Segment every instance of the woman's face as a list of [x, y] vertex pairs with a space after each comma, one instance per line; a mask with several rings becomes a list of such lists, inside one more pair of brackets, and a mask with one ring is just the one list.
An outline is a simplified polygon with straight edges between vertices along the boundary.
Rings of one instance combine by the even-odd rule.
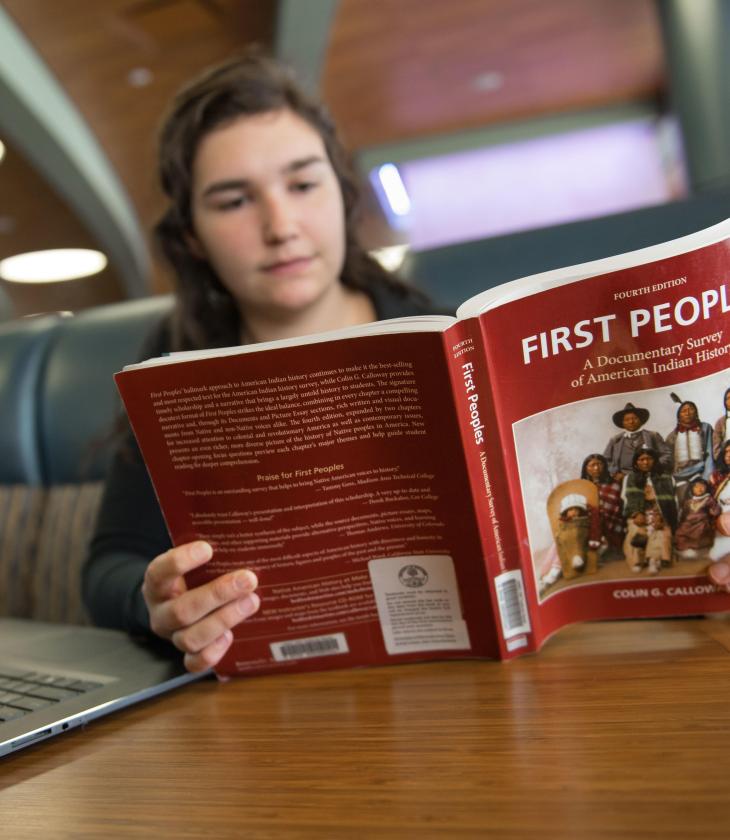
[[588, 475], [591, 479], [596, 479], [602, 474], [603, 470], [603, 465], [600, 460], [594, 458], [589, 460], [586, 465], [586, 471]]
[[730, 465], [730, 445], [723, 450], [723, 460], [726, 465]]
[[319, 133], [300, 117], [287, 109], [258, 115], [241, 117], [208, 133], [200, 143], [193, 163], [192, 214], [194, 233], [190, 243], [194, 252], [208, 261], [223, 284], [233, 296], [243, 314], [258, 313], [268, 318], [286, 317], [310, 307], [336, 289], [345, 257], [345, 228], [343, 200], [339, 185]]
[[654, 459], [649, 453], [644, 453], [639, 455], [636, 461], [636, 466], [639, 471], [644, 472], [650, 472], [654, 464]]
[[694, 406], [689, 404], [685, 404], [679, 409], [679, 413], [678, 415], [680, 423], [687, 426], [691, 425], [697, 419], [697, 412]]
[[727, 410], [730, 410], [730, 391], [728, 391], [725, 396], [725, 406]]

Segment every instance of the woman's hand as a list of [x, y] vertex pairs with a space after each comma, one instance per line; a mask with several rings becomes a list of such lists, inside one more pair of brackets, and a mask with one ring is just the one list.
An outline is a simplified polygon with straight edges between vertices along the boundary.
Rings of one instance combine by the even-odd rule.
[[231, 629], [258, 610], [260, 602], [255, 590], [259, 582], [252, 571], [242, 570], [223, 575], [196, 588], [188, 589], [184, 577], [185, 573], [202, 565], [211, 559], [213, 552], [208, 542], [198, 541], [178, 546], [156, 557], [148, 566], [142, 588], [142, 593], [149, 611], [151, 629], [158, 635], [169, 640], [184, 653], [185, 667], [192, 672], [204, 670], [217, 664], [228, 649], [233, 639]]

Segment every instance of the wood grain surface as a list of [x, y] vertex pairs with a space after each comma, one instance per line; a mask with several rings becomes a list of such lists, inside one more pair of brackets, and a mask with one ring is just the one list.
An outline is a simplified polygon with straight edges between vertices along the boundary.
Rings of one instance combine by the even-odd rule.
[[723, 838], [730, 836], [725, 786], [730, 770], [727, 732], [730, 727], [730, 619], [724, 618], [584, 624], [561, 631], [538, 654], [509, 663], [453, 662], [234, 680], [224, 685], [208, 680], [92, 723], [88, 727], [35, 746], [0, 762], [0, 835], [5, 839], [41, 837], [450, 838]]

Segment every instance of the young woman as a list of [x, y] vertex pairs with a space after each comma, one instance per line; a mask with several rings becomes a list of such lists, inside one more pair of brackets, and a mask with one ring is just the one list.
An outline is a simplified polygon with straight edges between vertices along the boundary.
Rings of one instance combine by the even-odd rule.
[[[160, 144], [160, 176], [170, 204], [155, 233], [176, 274], [177, 308], [150, 340], [142, 353], [145, 357], [173, 350], [223, 346], [284, 338], [382, 319], [431, 311], [425, 299], [392, 277], [358, 245], [354, 224], [358, 198], [355, 181], [333, 126], [322, 106], [306, 95], [286, 68], [253, 50], [204, 74], [179, 93], [164, 124]], [[155, 632], [183, 651], [190, 671], [215, 666], [232, 642], [232, 628], [259, 609], [254, 573], [243, 569], [188, 591], [183, 574], [211, 560], [211, 545], [200, 541], [172, 548], [139, 452], [130, 434], [111, 469], [84, 574], [84, 596], [94, 621], [134, 632]]]
[[611, 476], [607, 458], [598, 453], [592, 453], [585, 458], [581, 470], [581, 478], [591, 481], [597, 485], [599, 504], [599, 510], [602, 538], [604, 548], [611, 548], [620, 549], [624, 535], [624, 522], [622, 514], [621, 485]]

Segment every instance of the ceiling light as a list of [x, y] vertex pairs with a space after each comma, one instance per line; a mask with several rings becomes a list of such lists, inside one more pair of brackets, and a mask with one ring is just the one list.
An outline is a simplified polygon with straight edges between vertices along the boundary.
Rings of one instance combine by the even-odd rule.
[[396, 216], [405, 216], [409, 214], [411, 207], [410, 199], [397, 167], [390, 162], [379, 167], [378, 172], [378, 176], [392, 211]]
[[1, 140], [0, 143], [0, 160], [1, 162], [5, 154], [5, 147]]
[[32, 283], [55, 282], [75, 279], [92, 275], [101, 271], [107, 266], [107, 260], [104, 254], [98, 251], [87, 249], [54, 249], [20, 254], [0, 261], [0, 278], [7, 281]]

